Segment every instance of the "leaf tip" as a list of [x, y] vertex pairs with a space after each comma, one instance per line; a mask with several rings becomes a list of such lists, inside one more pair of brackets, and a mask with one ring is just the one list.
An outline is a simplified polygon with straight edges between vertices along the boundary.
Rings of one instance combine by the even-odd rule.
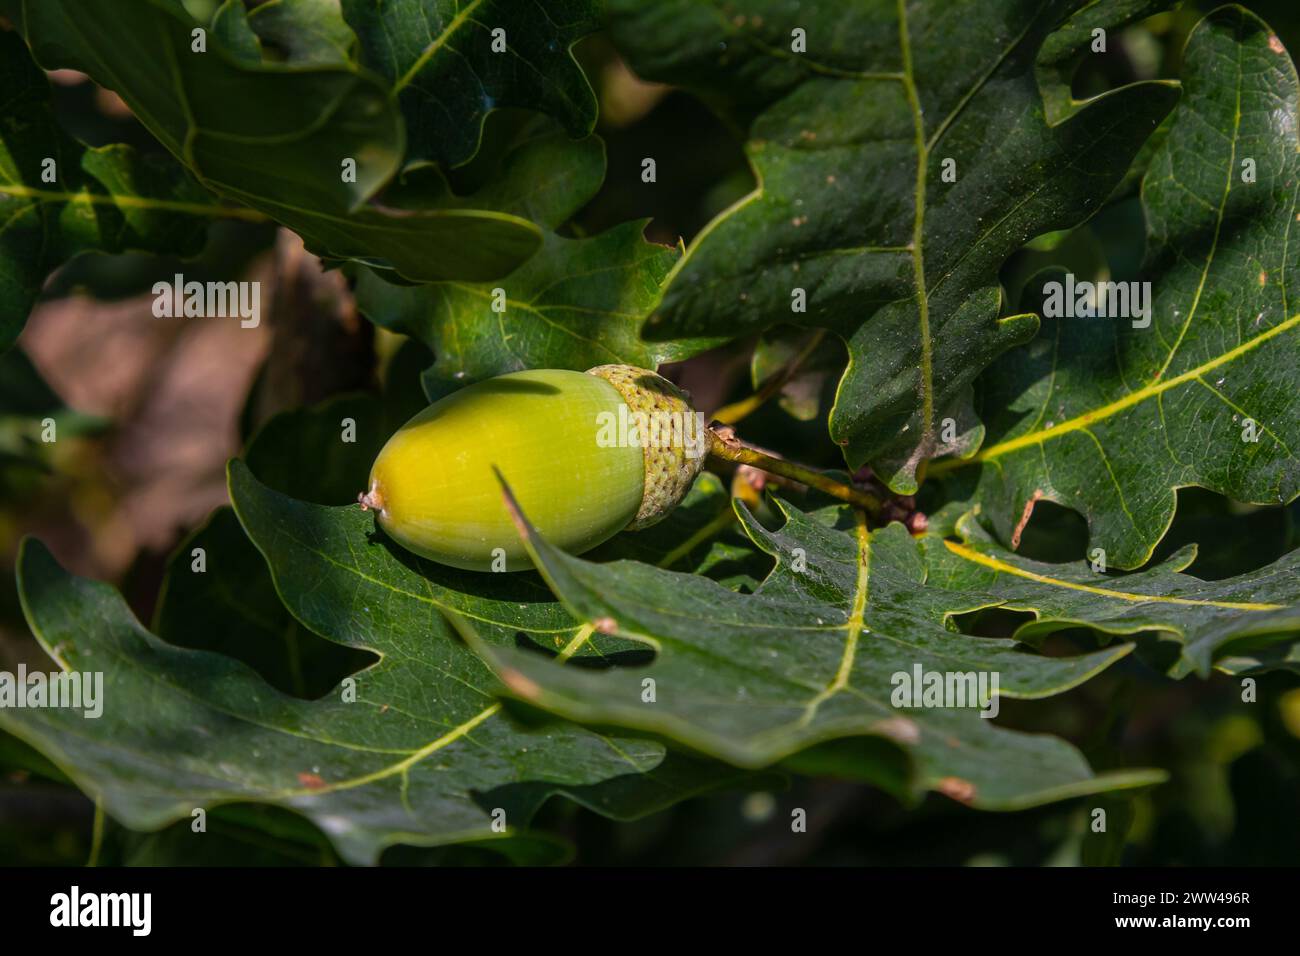
[[946, 796], [958, 802], [969, 805], [973, 802], [976, 794], [976, 788], [973, 783], [960, 777], [949, 776], [940, 779], [936, 785], [936, 790]]
[[502, 668], [499, 672], [500, 679], [511, 692], [522, 699], [536, 701], [541, 695], [541, 687], [534, 681], [513, 668]]
[[511, 519], [522, 539], [526, 541], [531, 539], [533, 531], [510, 487], [504, 476], [496, 464], [492, 464], [491, 469], [501, 487], [505, 506]]
[[902, 716], [882, 720], [874, 726], [874, 731], [880, 735], [890, 739], [899, 744], [912, 745], [919, 743], [921, 736], [920, 730], [915, 722]]

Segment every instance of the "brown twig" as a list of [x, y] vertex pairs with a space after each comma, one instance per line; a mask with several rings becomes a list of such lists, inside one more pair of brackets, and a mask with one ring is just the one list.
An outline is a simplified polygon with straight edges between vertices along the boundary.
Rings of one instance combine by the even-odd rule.
[[782, 458], [742, 441], [730, 425], [715, 421], [709, 426], [710, 446], [709, 452], [713, 457], [734, 463], [750, 465], [811, 487], [860, 508], [873, 518], [881, 514], [882, 502], [876, 496], [816, 470]]

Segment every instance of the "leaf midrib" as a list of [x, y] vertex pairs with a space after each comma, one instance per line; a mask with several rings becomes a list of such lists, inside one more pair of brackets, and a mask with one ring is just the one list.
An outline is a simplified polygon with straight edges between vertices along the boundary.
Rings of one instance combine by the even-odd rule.
[[1237, 145], [1240, 134], [1242, 77], [1241, 49], [1238, 45], [1236, 58], [1237, 74], [1233, 130], [1230, 138], [1230, 155], [1226, 170], [1226, 177], [1215, 219], [1215, 226], [1212, 239], [1190, 308], [1177, 337], [1165, 360], [1152, 379], [1152, 383], [1159, 381], [1172, 363], [1174, 358], [1195, 318], [1208, 277], [1216, 256], [1229, 196], [1232, 188], [1236, 164]]
[[30, 199], [40, 202], [118, 206], [124, 208], [165, 211], [217, 218], [233, 218], [265, 223], [267, 217], [257, 210], [238, 207], [160, 199], [126, 194], [94, 193], [85, 188], [76, 192], [38, 189], [20, 184], [0, 184], [0, 195]]
[[1300, 312], [1212, 360], [1169, 379], [1154, 382], [1106, 405], [1086, 412], [1039, 432], [1033, 432], [987, 447], [971, 457], [962, 459], [949, 459], [935, 463], [929, 468], [930, 475], [936, 475], [1009, 454], [1023, 448], [1038, 445], [1067, 433], [1081, 430], [1092, 424], [1109, 418], [1129, 408], [1195, 379], [1250, 352], [1267, 341], [1290, 330], [1300, 324]]
[[454, 34], [486, 0], [472, 0], [469, 4], [453, 17], [439, 35], [430, 43], [407, 71], [396, 82], [393, 88], [394, 96], [411, 83], [423, 68], [449, 40]]
[[1044, 575], [1017, 566], [949, 540], [944, 540], [945, 547], [951, 552], [964, 560], [1004, 573], [1038, 583], [1070, 590], [1085, 592], [1112, 599], [1140, 603], [1157, 603], [1261, 612], [1267, 612], [1284, 609], [1285, 605], [1250, 602], [1233, 602], [1174, 597], [1163, 595], [1151, 595], [1107, 589]]
[[[897, 0], [900, 46], [905, 66], [901, 72], [850, 71], [827, 67], [808, 61], [814, 72], [838, 78], [898, 82], [905, 88], [914, 122], [914, 137], [917, 153], [917, 172], [914, 194], [916, 198], [913, 220], [913, 239], [907, 246], [889, 247], [872, 246], [832, 250], [818, 250], [806, 258], [848, 253], [910, 253], [914, 261], [915, 296], [921, 311], [922, 393], [929, 410], [923, 417], [923, 438], [933, 439], [933, 397], [932, 342], [929, 334], [928, 303], [930, 292], [926, 287], [922, 249], [925, 188], [928, 181], [928, 155], [946, 133], [955, 119], [979, 93], [1012, 52], [1027, 36], [1038, 16], [1030, 17], [1024, 28], [999, 54], [985, 73], [977, 78], [960, 100], [945, 116], [927, 140], [924, 130], [924, 123], [911, 65], [911, 48], [904, 0]], [[676, 276], [685, 269], [695, 253], [714, 230], [750, 204], [763, 198], [765, 194], [762, 172], [751, 160], [750, 167], [756, 181], [755, 188], [724, 209], [705, 225], [664, 278], [661, 288], [670, 289]], [[714, 10], [719, 22], [730, 36], [740, 35], [764, 52], [784, 54], [754, 41], [752, 35], [736, 33], [728, 19]], [[843, 375], [846, 381], [851, 367]]]
[[929, 148], [925, 136], [924, 121], [915, 80], [905, 0], [896, 0], [899, 23], [899, 39], [903, 64], [902, 84], [913, 120], [916, 164], [913, 198], [913, 230], [910, 251], [913, 264], [914, 297], [917, 305], [918, 336], [920, 341], [919, 372], [922, 403], [921, 414], [921, 434], [915, 456], [928, 457], [933, 438], [934, 397], [933, 378], [933, 347], [929, 318], [929, 303], [924, 260], [924, 226]]
[[[362, 776], [329, 783], [323, 787], [291, 788], [273, 792], [273, 796], [281, 799], [299, 796], [310, 796], [357, 787], [399, 774], [405, 775], [409, 769], [421, 760], [462, 738], [470, 731], [499, 712], [503, 706], [498, 700], [464, 722], [413, 753], [403, 760]], [[449, 617], [453, 624], [461, 616], [497, 626], [503, 625], [460, 610], [447, 607], [432, 598], [405, 591], [365, 574], [359, 567], [346, 565], [320, 550], [290, 535], [285, 536], [296, 545], [347, 572], [399, 594], [430, 604]], [[563, 664], [588, 641], [595, 629], [593, 624], [586, 624], [577, 628], [572, 638], [556, 659]], [[566, 629], [559, 631], [534, 630], [534, 633], [563, 633]], [[277, 591], [280, 586], [276, 578]]]
[[868, 598], [870, 563], [870, 538], [865, 513], [855, 508], [857, 548], [857, 571], [853, 600], [849, 617], [844, 626], [845, 634], [845, 646], [838, 669], [832, 681], [814, 698], [808, 703], [799, 722], [799, 727], [805, 727], [813, 721], [821, 705], [848, 687], [859, 641], [865, 627], [865, 615]]

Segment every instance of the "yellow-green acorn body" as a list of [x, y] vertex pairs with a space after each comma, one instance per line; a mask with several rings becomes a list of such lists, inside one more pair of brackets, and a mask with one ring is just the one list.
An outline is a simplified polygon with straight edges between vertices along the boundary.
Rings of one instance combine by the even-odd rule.
[[684, 394], [654, 372], [617, 365], [583, 371], [535, 370], [511, 373], [468, 386], [420, 411], [392, 436], [377, 456], [361, 504], [376, 511], [378, 523], [391, 538], [409, 551], [449, 566], [479, 571], [528, 569], [532, 565], [505, 504], [493, 467], [501, 473], [528, 519], [553, 544], [577, 555], [625, 529], [645, 527], [666, 515], [685, 494], [702, 466], [706, 446], [703, 428]]

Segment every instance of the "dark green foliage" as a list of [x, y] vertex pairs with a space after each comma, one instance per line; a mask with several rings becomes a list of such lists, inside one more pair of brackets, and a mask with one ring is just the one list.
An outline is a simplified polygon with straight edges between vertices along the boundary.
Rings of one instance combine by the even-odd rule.
[[[27, 539], [14, 558], [18, 594], [0, 593], [0, 626], [20, 608], [47, 668], [103, 673], [105, 713], [0, 707], [0, 771], [83, 817], [74, 785], [109, 815], [103, 858], [117, 863], [423, 863], [686, 862], [1234, 862], [1277, 859], [1295, 846], [1294, 826], [1272, 843], [1256, 818], [1281, 818], [1297, 793], [1300, 649], [1300, 364], [1293, 227], [1300, 221], [1300, 84], [1280, 33], [1240, 6], [1202, 13], [1158, 0], [866, 0], [852, 4], [704, 0], [279, 0], [270, 4], [0, 0], [0, 233], [0, 351], [11, 347], [33, 310], [50, 274], [82, 253], [197, 256], [214, 219], [265, 221], [296, 233], [330, 270], [368, 364], [324, 403], [285, 410], [262, 379], [271, 414], [227, 469], [229, 500], [162, 559], [155, 602], [69, 572], [58, 538]], [[784, 483], [759, 494], [746, 471], [706, 472], [668, 520], [576, 558], [548, 545], [500, 488], [537, 568], [520, 574], [465, 573], [405, 553], [354, 503], [386, 438], [428, 400], [510, 370], [611, 364], [664, 369], [736, 417], [757, 444], [829, 469], [887, 499], [877, 517]], [[39, 436], [47, 418], [67, 437], [99, 434], [107, 423], [69, 410], [20, 348], [0, 354], [0, 489], [32, 490], [67, 462]], [[43, 70], [76, 69], [121, 97], [156, 148], [83, 144], [63, 129]], [[1045, 315], [1048, 283], [1065, 277], [1151, 283], [1150, 320]], [[713, 110], [718, 127], [654, 141], [671, 117], [624, 136], [618, 110], [676, 109], [621, 65]], [[900, 674], [997, 675], [992, 700], [901, 702]], [[696, 137], [744, 153], [721, 180], [686, 187], [693, 170], [670, 168]], [[65, 864], [89, 848], [0, 827], [0, 853]], [[788, 817], [810, 806], [838, 838], [792, 852]], [[687, 243], [659, 244], [680, 222], [710, 219]], [[216, 839], [195, 840], [187, 822], [202, 807]], [[292, 317], [276, 316], [271, 348], [293, 341]], [[687, 210], [621, 222], [609, 209]]]

